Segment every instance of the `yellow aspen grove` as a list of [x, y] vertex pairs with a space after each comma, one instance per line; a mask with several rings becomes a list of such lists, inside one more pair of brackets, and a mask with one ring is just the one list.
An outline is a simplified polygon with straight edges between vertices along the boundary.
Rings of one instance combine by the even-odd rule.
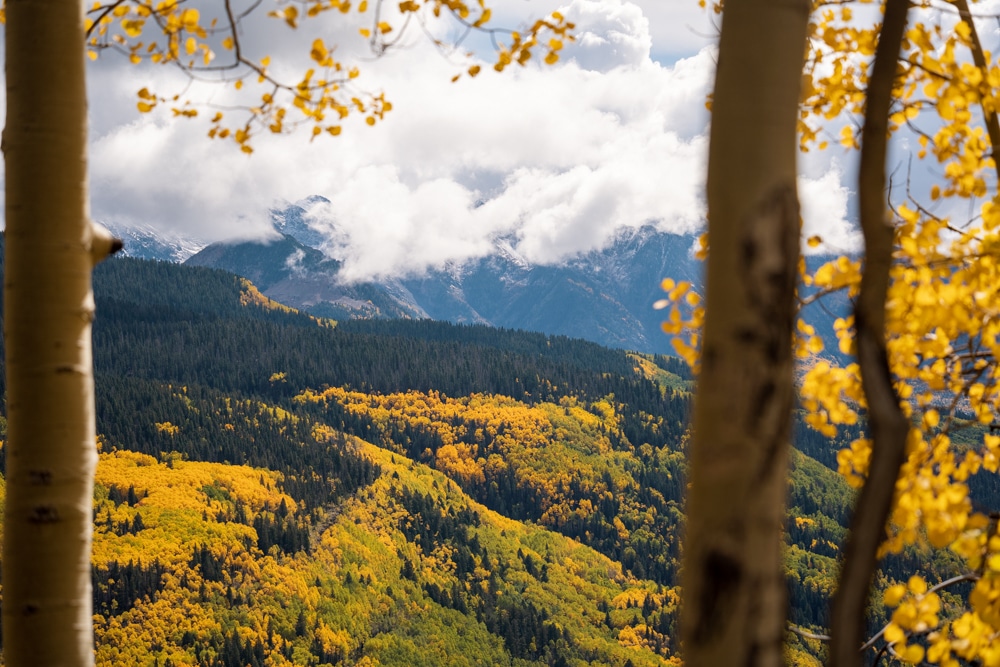
[[[210, 120], [209, 137], [234, 140], [243, 152], [253, 152], [249, 141], [257, 131], [286, 132], [303, 123], [311, 125], [313, 134], [339, 135], [339, 119], [359, 112], [371, 126], [392, 108], [383, 95], [353, 95], [347, 86], [359, 73], [332, 58], [333, 48], [316, 39], [306, 50], [314, 66], [297, 81], [288, 84], [271, 76], [268, 57], [252, 57], [239, 44], [240, 24], [248, 14], [235, 15], [229, 1], [214, 5], [220, 16], [206, 20], [198, 10], [174, 1], [154, 4], [145, 0], [117, 0], [85, 6], [80, 0], [10, 0], [6, 3], [7, 123], [4, 133], [6, 224], [4, 310], [8, 404], [7, 474], [3, 556], [3, 611], [4, 657], [7, 667], [86, 666], [94, 662], [91, 589], [91, 511], [96, 453], [91, 324], [95, 314], [90, 275], [94, 265], [122, 245], [89, 220], [87, 180], [87, 109], [84, 62], [108, 47], [125, 52], [132, 62], [172, 63], [191, 73], [221, 72], [220, 82], [241, 89], [246, 81], [267, 87], [264, 93], [246, 105], [242, 119], [231, 126], [219, 111]], [[554, 63], [573, 25], [557, 12], [521, 33], [509, 32], [499, 40], [496, 71], [515, 63], [524, 65], [536, 50], [546, 51], [545, 62]], [[460, 0], [444, 3], [427, 0], [401, 3], [402, 14], [426, 12], [439, 17], [442, 9], [472, 29], [482, 29], [491, 12], [481, 1], [474, 12]], [[294, 30], [298, 21], [331, 11], [351, 12], [351, 2], [310, 2], [280, 5], [268, 14]], [[175, 117], [198, 117], [196, 105], [142, 89], [138, 93], [137, 111], [146, 113], [159, 104], [171, 104]], [[379, 53], [390, 47], [392, 26], [377, 19], [372, 47]], [[208, 43], [210, 30], [231, 58], [219, 66]], [[365, 13], [368, 3], [362, 0], [356, 11]]]
[[6, 56], [7, 118], [3, 141], [6, 174], [4, 312], [8, 403], [7, 486], [3, 549], [3, 631], [5, 663], [10, 666], [85, 665], [93, 663], [90, 548], [93, 477], [97, 459], [90, 327], [95, 311], [90, 279], [92, 266], [117, 248], [109, 235], [93, 226], [88, 219], [83, 7], [77, 0], [12, 0], [7, 3]]
[[810, 5], [807, 0], [729, 0], [725, 6], [712, 108], [708, 179], [709, 256], [707, 270], [704, 338], [695, 404], [683, 568], [682, 647], [685, 664], [691, 667], [782, 666], [786, 595], [781, 551], [793, 385], [792, 335], [794, 326], [796, 271], [799, 255], [799, 214], [796, 188], [797, 116]]

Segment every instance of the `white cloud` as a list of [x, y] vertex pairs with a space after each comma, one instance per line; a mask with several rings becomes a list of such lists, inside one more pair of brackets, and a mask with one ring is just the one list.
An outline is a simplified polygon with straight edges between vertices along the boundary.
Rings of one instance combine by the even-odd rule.
[[565, 9], [566, 18], [577, 25], [576, 38], [565, 51], [565, 56], [571, 58], [583, 68], [602, 72], [606, 72], [623, 65], [640, 66], [649, 59], [652, 42], [649, 32], [649, 22], [639, 7], [631, 3], [611, 3], [604, 0], [573, 0]]
[[817, 234], [824, 242], [814, 250], [804, 246], [804, 251], [816, 253], [834, 253], [855, 252], [861, 248], [862, 242], [860, 231], [848, 218], [848, 206], [851, 193], [850, 189], [842, 183], [843, 174], [838, 162], [833, 160], [832, 165], [826, 173], [817, 178], [799, 177], [798, 187], [803, 225], [802, 235], [804, 240]]
[[[636, 5], [618, 0], [576, 0], [563, 11], [577, 23], [581, 39], [554, 68], [534, 64], [497, 74], [486, 63], [479, 77], [450, 83], [459, 66], [422, 41], [363, 66], [362, 85], [385, 90], [395, 109], [374, 129], [349, 121], [341, 138], [309, 141], [307, 136], [258, 136], [250, 159], [226, 143], [208, 141], [199, 122], [174, 120], [166, 110], [121, 122], [121, 105], [134, 107], [138, 78], [111, 77], [111, 67], [97, 75], [107, 89], [95, 98], [95, 115], [102, 116], [103, 101], [114, 102], [109, 116], [94, 123], [100, 130], [91, 147], [94, 217], [122, 223], [145, 223], [209, 240], [262, 235], [268, 230], [267, 208], [279, 200], [294, 200], [316, 193], [331, 200], [314, 218], [330, 235], [329, 251], [345, 261], [345, 274], [356, 279], [403, 272], [418, 273], [427, 267], [487, 254], [498, 236], [511, 238], [519, 251], [534, 262], [554, 262], [604, 244], [618, 228], [652, 223], [670, 231], [693, 231], [701, 222], [707, 115], [703, 105], [715, 59], [708, 48], [667, 68], [651, 60], [649, 23]], [[191, 91], [213, 95], [217, 103], [231, 103], [235, 92], [208, 87]], [[271, 25], [280, 35], [274, 46], [280, 53], [293, 50], [283, 27]], [[157, 88], [170, 89], [169, 70], [152, 69]], [[509, 13], [521, 5], [508, 1], [502, 8]], [[248, 41], [262, 39], [251, 31]]]
[[[360, 61], [359, 90], [384, 91], [395, 107], [374, 129], [349, 118], [341, 137], [310, 140], [306, 130], [290, 136], [258, 135], [253, 156], [242, 155], [231, 143], [208, 140], [204, 120], [176, 120], [166, 108], [141, 116], [135, 112], [136, 91], [144, 85], [163, 93], [182, 92], [190, 83], [171, 67], [131, 67], [119, 59], [103, 57], [90, 73], [92, 132], [91, 162], [93, 217], [120, 224], [143, 225], [207, 241], [266, 236], [270, 229], [268, 207], [318, 193], [331, 201], [313, 212], [313, 222], [329, 234], [328, 252], [345, 261], [345, 275], [357, 279], [411, 272], [489, 253], [500, 237], [533, 263], [557, 262], [606, 243], [618, 228], [650, 224], [674, 232], [692, 232], [702, 225], [708, 115], [704, 103], [714, 70], [713, 17], [696, 7], [654, 0], [541, 0], [492, 2], [496, 25], [526, 24], [558, 8], [577, 25], [578, 43], [568, 44], [559, 63], [551, 68], [534, 62], [496, 74], [480, 37], [466, 45], [477, 54], [444, 57], [415, 29], [401, 47], [373, 61], [357, 31], [365, 19], [357, 16], [305, 23], [296, 32], [269, 18], [246, 25], [244, 46], [271, 54], [277, 72], [292, 77], [307, 66], [303, 56], [315, 35], [339, 46], [337, 53], [344, 62]], [[823, 159], [812, 162], [802, 186], [807, 229], [823, 228], [830, 239], [850, 237], [840, 172]], [[229, 106], [248, 99], [218, 84], [196, 84], [187, 89], [191, 97]], [[451, 84], [451, 77], [475, 61], [484, 65], [480, 76]], [[656, 54], [672, 54], [666, 66], [652, 59]]]

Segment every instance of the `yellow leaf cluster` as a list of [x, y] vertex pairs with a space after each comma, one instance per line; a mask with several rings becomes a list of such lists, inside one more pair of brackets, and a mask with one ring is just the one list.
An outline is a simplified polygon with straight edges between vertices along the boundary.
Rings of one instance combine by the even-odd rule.
[[704, 319], [704, 309], [700, 295], [692, 289], [691, 283], [687, 281], [676, 282], [669, 277], [661, 281], [661, 287], [667, 294], [666, 298], [658, 300], [653, 306], [656, 310], [668, 308], [668, 319], [662, 323], [661, 327], [665, 333], [674, 336], [671, 343], [678, 355], [687, 362], [692, 369], [697, 373], [700, 345], [700, 332]]
[[[888, 536], [881, 553], [899, 552], [908, 547], [950, 549], [965, 560], [970, 572], [981, 572], [962, 612], [941, 624], [941, 600], [919, 576], [889, 589], [885, 604], [896, 609], [885, 636], [897, 658], [909, 663], [1000, 665], [1000, 542], [994, 520], [974, 508], [968, 492], [972, 476], [1000, 472], [1000, 436], [993, 433], [1000, 411], [1000, 186], [995, 153], [999, 150], [1000, 62], [980, 47], [976, 32], [990, 28], [985, 20], [970, 17], [964, 0], [951, 0], [952, 7], [912, 4], [894, 86], [888, 132], [906, 131], [921, 169], [937, 175], [937, 181], [919, 193], [908, 183], [890, 192], [889, 218], [896, 232], [885, 312], [888, 361], [902, 412], [911, 419], [904, 465], [897, 483]], [[871, 61], [880, 29], [880, 16], [862, 20], [854, 2], [816, 2], [810, 21], [810, 36], [802, 82], [800, 140], [802, 151], [827, 148], [831, 136], [848, 148], [858, 148]], [[856, 424], [866, 407], [858, 364], [828, 361], [812, 326], [799, 323], [794, 352], [803, 361], [800, 388], [806, 423], [829, 438], [837, 435], [839, 426]], [[803, 283], [813, 289], [809, 302], [836, 291], [857, 297], [863, 266], [858, 257], [841, 256], [808, 273], [802, 264]], [[861, 487], [867, 475], [872, 443], [863, 435], [837, 454], [838, 468], [852, 486]], [[672, 281], [663, 286], [670, 294], [657, 307], [669, 308], [664, 330], [672, 334], [697, 329], [698, 319], [685, 311]], [[842, 355], [856, 352], [854, 317], [839, 317], [833, 327]], [[960, 220], [948, 218], [940, 212], [969, 212]], [[697, 346], [689, 345], [682, 351], [693, 354]]]
[[[317, 38], [309, 45], [308, 59], [317, 69], [307, 69], [297, 81], [280, 80], [269, 68], [270, 58], [252, 58], [240, 40], [242, 15], [235, 15], [226, 5], [212, 18], [178, 0], [97, 0], [86, 13], [87, 56], [95, 60], [106, 48], [125, 53], [132, 63], [148, 62], [177, 65], [195, 77], [212, 76], [240, 91], [250, 83], [264, 87], [260, 97], [236, 108], [243, 116], [233, 123], [218, 110], [210, 121], [209, 138], [234, 141], [243, 153], [253, 153], [252, 138], [260, 132], [284, 133], [303, 125], [311, 126], [311, 138], [321, 135], [340, 136], [343, 120], [352, 113], [359, 114], [367, 126], [374, 126], [393, 107], [383, 94], [363, 93], [352, 90], [352, 82], [359, 77], [359, 71], [334, 58], [334, 47]], [[556, 11], [547, 18], [536, 21], [525, 33], [511, 32], [506, 44], [501, 39], [495, 68], [500, 71], [513, 61], [525, 65], [535, 48], [546, 49], [545, 63], [555, 63], [574, 26]], [[474, 7], [463, 0], [403, 0], [398, 8], [407, 20], [414, 13], [422, 23], [425, 12], [439, 18], [443, 11], [471, 29], [487, 31], [492, 35], [502, 31], [485, 28], [493, 13], [483, 0]], [[284, 4], [267, 14], [295, 30], [304, 21], [332, 11], [347, 15], [353, 7], [349, 0], [306, 0], [300, 3]], [[371, 27], [360, 29], [377, 56], [397, 43], [410, 21], [398, 28], [375, 13]], [[141, 114], [151, 112], [159, 103], [170, 101], [174, 117], [198, 117], [197, 107], [179, 95], [156, 95], [143, 87], [136, 105]], [[466, 69], [467, 76], [475, 77], [482, 68], [474, 64]], [[219, 63], [211, 44], [220, 45], [224, 56]], [[359, 13], [367, 12], [367, 0], [363, 0], [356, 6]]]

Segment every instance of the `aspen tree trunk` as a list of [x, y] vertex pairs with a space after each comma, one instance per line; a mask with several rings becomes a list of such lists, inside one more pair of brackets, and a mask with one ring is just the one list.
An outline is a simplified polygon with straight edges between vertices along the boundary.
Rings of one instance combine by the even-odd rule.
[[93, 664], [93, 645], [90, 561], [93, 475], [96, 463], [94, 399], [90, 327], [94, 309], [90, 278], [93, 265], [112, 250], [109, 235], [95, 232], [88, 219], [83, 6], [79, 0], [6, 0], [6, 57], [7, 123], [4, 132], [6, 230], [4, 292], [4, 329], [8, 399], [7, 485], [2, 558], [4, 656], [7, 667], [59, 665], [65, 667]]
[[796, 188], [797, 116], [810, 4], [808, 0], [726, 0], [713, 99], [707, 193], [710, 249], [707, 267], [705, 327], [695, 409], [683, 570], [682, 647], [686, 667], [781, 666], [787, 599], [782, 560], [790, 421], [793, 399], [792, 346], [799, 239], [799, 214]]

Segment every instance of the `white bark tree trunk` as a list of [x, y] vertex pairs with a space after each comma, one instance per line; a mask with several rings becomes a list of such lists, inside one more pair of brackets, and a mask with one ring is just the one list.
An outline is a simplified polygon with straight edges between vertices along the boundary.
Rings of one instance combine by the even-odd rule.
[[682, 643], [686, 667], [781, 666], [786, 614], [786, 588], [781, 561], [790, 419], [793, 398], [792, 339], [799, 240], [799, 216], [796, 186], [797, 116], [810, 3], [806, 0], [726, 0], [712, 109], [708, 185], [709, 254], [706, 285], [706, 319], [695, 409], [683, 570]]
[[112, 249], [109, 236], [95, 232], [88, 219], [87, 168], [87, 123], [83, 7], [79, 0], [8, 0], [6, 14], [7, 125], [4, 131], [6, 235], [4, 289], [4, 329], [8, 399], [7, 485], [2, 559], [4, 656], [7, 667], [93, 665], [92, 595], [90, 561], [93, 477], [96, 459], [91, 333], [94, 306], [91, 285], [91, 267]]

